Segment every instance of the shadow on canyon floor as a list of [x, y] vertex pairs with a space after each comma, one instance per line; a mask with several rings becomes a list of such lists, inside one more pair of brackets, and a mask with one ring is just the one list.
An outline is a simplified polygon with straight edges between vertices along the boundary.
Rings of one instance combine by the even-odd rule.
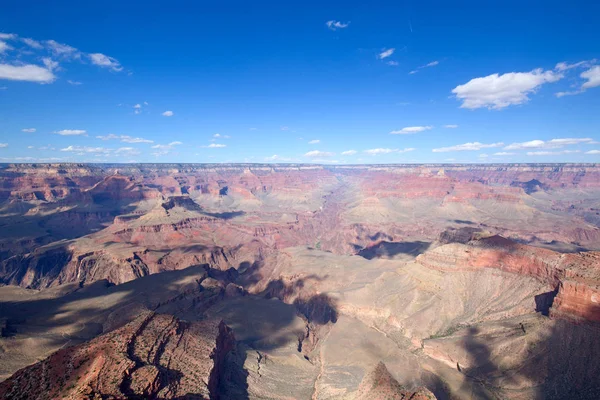
[[416, 256], [425, 252], [430, 247], [431, 243], [429, 242], [418, 241], [410, 242], [393, 242], [383, 241], [373, 246], [359, 250], [357, 254], [362, 257], [369, 260], [377, 258], [393, 258], [398, 255], [403, 254], [405, 255]]
[[[55, 298], [40, 299], [34, 296], [23, 300], [11, 300], [4, 294], [0, 300], [0, 313], [7, 323], [3, 332], [4, 340], [19, 338], [43, 339], [45, 347], [50, 350], [81, 343], [125, 324], [137, 316], [141, 308], [172, 315], [184, 320], [200, 320], [208, 317], [222, 319], [232, 327], [240, 345], [228, 358], [225, 375], [230, 376], [235, 385], [225, 385], [224, 398], [248, 398], [247, 372], [243, 367], [248, 352], [256, 351], [260, 360], [261, 354], [291, 343], [301, 352], [303, 341], [320, 326], [337, 322], [338, 314], [336, 303], [325, 294], [297, 297], [289, 305], [285, 302], [302, 290], [307, 279], [324, 279], [313, 276], [287, 283], [277, 280], [269, 283], [264, 290], [256, 294], [230, 293], [227, 285], [236, 283], [244, 288], [260, 280], [260, 263], [251, 263], [242, 263], [238, 268], [222, 271], [211, 268], [207, 265], [198, 265], [179, 270], [150, 275], [118, 285], [113, 285], [104, 280], [91, 283], [87, 285], [70, 284], [63, 287], [47, 289], [58, 291]], [[291, 329], [292, 323], [298, 321], [297, 316], [305, 320], [310, 329]], [[177, 370], [166, 377], [177, 377]], [[275, 297], [282, 301], [272, 301]], [[4, 369], [1, 373], [11, 372]]]
[[[500, 398], [508, 392], [517, 395], [522, 391], [517, 388], [524, 382], [531, 382], [533, 388], [525, 394], [534, 400], [563, 399], [574, 399], [591, 400], [600, 398], [600, 381], [597, 377], [600, 373], [600, 324], [590, 323], [575, 323], [560, 319], [552, 321], [547, 320], [548, 330], [539, 341], [528, 342], [528, 356], [518, 368], [508, 369], [495, 361], [490, 348], [486, 343], [486, 335], [481, 335], [477, 327], [471, 327], [463, 341], [464, 348], [474, 362], [474, 366], [469, 368], [456, 367], [466, 376], [466, 381], [461, 390], [471, 393], [470, 398], [483, 399], [493, 399]], [[515, 326], [515, 330], [522, 329], [525, 335], [528, 326]], [[596, 306], [591, 312], [600, 313], [600, 306]]]

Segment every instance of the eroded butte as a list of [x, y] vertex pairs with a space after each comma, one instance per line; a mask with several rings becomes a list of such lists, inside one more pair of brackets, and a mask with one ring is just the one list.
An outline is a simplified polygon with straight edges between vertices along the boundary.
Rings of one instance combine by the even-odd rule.
[[239, 399], [600, 399], [600, 166], [592, 164], [454, 165], [380, 165], [376, 166], [143, 164], [139, 165], [18, 164], [1, 166], [0, 200], [0, 325], [0, 397], [16, 399], [204, 398]]

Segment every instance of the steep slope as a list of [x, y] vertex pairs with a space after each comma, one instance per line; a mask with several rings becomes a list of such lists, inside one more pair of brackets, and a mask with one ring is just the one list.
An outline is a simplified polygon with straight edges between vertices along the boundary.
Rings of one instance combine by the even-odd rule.
[[217, 397], [225, 356], [234, 348], [235, 340], [230, 329], [222, 322], [210, 321], [187, 323], [170, 316], [145, 313], [123, 327], [99, 337], [85, 344], [60, 350], [41, 362], [21, 370], [0, 384], [0, 397], [16, 399], [43, 399], [118, 398], [207, 399]]

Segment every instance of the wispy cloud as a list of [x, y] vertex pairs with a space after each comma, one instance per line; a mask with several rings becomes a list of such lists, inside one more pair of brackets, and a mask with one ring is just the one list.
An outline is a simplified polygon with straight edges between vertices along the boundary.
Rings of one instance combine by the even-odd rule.
[[82, 82], [71, 80], [67, 80], [67, 81], [70, 85], [79, 86], [77, 85], [82, 85]]
[[459, 126], [455, 124], [447, 124], [449, 125], [444, 125], [444, 128], [453, 129], [458, 128]]
[[311, 140], [307, 143], [310, 144], [319, 144], [320, 142], [320, 140], [318, 139], [313, 139], [315, 140]]
[[25, 128], [20, 131], [27, 133], [32, 133], [36, 132], [36, 128]]
[[293, 160], [290, 158], [282, 157], [278, 155], [274, 155], [267, 157], [265, 157], [264, 161], [275, 161], [288, 162]]
[[505, 156], [514, 155], [517, 153], [509, 152], [497, 152], [492, 155], [497, 156]]
[[217, 133], [216, 133], [212, 136], [215, 138], [229, 139], [231, 137], [228, 135], [224, 135]]
[[391, 154], [392, 153], [403, 153], [410, 152], [415, 150], [415, 148], [396, 149], [384, 148], [376, 148], [372, 149], [364, 150], [364, 153], [371, 155]]
[[123, 135], [107, 134], [109, 135], [101, 136], [96, 136], [97, 139], [106, 140], [120, 140], [121, 142], [130, 143], [152, 143], [155, 141], [138, 137], [132, 137], [128, 135]]
[[162, 115], [166, 117], [170, 117], [174, 115], [174, 112], [169, 110], [162, 113]]
[[414, 134], [429, 130], [430, 130], [434, 127], [431, 126], [412, 126], [408, 127], [405, 127], [399, 130], [395, 130], [390, 132], [390, 134], [395, 134], [393, 135], [402, 134]]
[[105, 55], [101, 53], [92, 53], [88, 55], [88, 56], [92, 63], [93, 64], [105, 68], [107, 68], [113, 71], [118, 72], [123, 70], [123, 68], [120, 64], [119, 61], [112, 57]]
[[212, 143], [206, 146], [202, 146], [202, 147], [207, 148], [223, 148], [228, 147], [224, 144]]
[[350, 22], [343, 23], [340, 21], [331, 20], [326, 22], [326, 25], [330, 30], [335, 31], [339, 29], [343, 29], [348, 27], [350, 23]]
[[527, 152], [526, 154], [529, 156], [540, 156], [557, 155], [570, 154], [574, 153], [578, 153], [581, 151], [579, 150], [564, 150], [560, 151], [539, 151]]
[[43, 49], [43, 45], [40, 42], [30, 38], [22, 38], [21, 40], [26, 44], [32, 48], [38, 50], [39, 50]]
[[355, 150], [346, 150], [348, 151], [344, 151], [340, 154], [342, 155], [347, 156], [349, 156], [357, 154], [357, 151]]
[[[0, 53], [14, 47], [7, 44], [3, 40], [10, 40], [15, 45], [22, 43], [28, 47], [19, 46], [8, 58], [4, 58], [0, 68], [0, 79], [35, 82], [40, 83], [53, 83], [57, 78], [53, 71], [66, 70], [59, 67], [59, 62], [67, 62], [78, 61], [85, 64], [88, 59], [95, 65], [108, 68], [119, 72], [122, 68], [117, 60], [113, 58], [100, 53], [85, 54], [76, 48], [54, 40], [39, 41], [32, 38], [20, 38], [15, 34], [3, 34], [0, 38]], [[40, 59], [44, 65], [37, 65]], [[48, 53], [52, 55], [52, 58], [48, 57]]]
[[417, 69], [410, 71], [409, 74], [415, 74], [420, 71], [419, 70], [436, 66], [440, 63], [436, 60], [421, 66], [417, 67]]
[[585, 152], [585, 154], [591, 155], [600, 154], [600, 150], [592, 150]]
[[96, 153], [107, 154], [109, 153], [113, 150], [101, 147], [78, 146], [72, 146], [72, 145], [65, 148], [60, 149], [60, 151], [65, 152], [86, 153]]
[[61, 130], [53, 132], [53, 133], [64, 136], [70, 136], [85, 135], [87, 134], [86, 130], [70, 129], [63, 129], [65, 130]]
[[315, 150], [311, 151], [310, 151], [304, 154], [305, 157], [314, 158], [326, 158], [331, 157], [335, 155], [335, 153], [323, 151]]
[[435, 153], [441, 152], [464, 151], [478, 151], [485, 148], [491, 148], [500, 147], [504, 145], [504, 143], [500, 142], [497, 143], [485, 144], [478, 142], [471, 142], [453, 146], [432, 149], [432, 152], [437, 152]]
[[171, 149], [175, 146], [180, 145], [184, 144], [183, 143], [179, 141], [174, 141], [167, 144], [158, 144], [151, 146], [151, 148], [156, 149]]
[[389, 57], [394, 54], [395, 48], [388, 48], [390, 49], [386, 49], [377, 55], [379, 59], [384, 59]]
[[0, 148], [4, 148], [8, 147], [8, 144], [6, 143], [0, 143]]
[[538, 140], [526, 141], [528, 142], [513, 143], [509, 145], [504, 148], [506, 150], [512, 150], [535, 149], [551, 149], [560, 148], [567, 145], [586, 144], [593, 144], [595, 141], [591, 138], [559, 138], [557, 139], [552, 139], [548, 141]]

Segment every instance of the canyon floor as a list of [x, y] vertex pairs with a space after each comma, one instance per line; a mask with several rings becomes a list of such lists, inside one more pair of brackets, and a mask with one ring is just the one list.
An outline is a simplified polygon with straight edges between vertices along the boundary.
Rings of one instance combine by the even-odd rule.
[[118, 399], [122, 398], [201, 399], [600, 399], [600, 181], [600, 164], [540, 164], [324, 166], [315, 165], [203, 164], [5, 164], [0, 167], [0, 399]]

